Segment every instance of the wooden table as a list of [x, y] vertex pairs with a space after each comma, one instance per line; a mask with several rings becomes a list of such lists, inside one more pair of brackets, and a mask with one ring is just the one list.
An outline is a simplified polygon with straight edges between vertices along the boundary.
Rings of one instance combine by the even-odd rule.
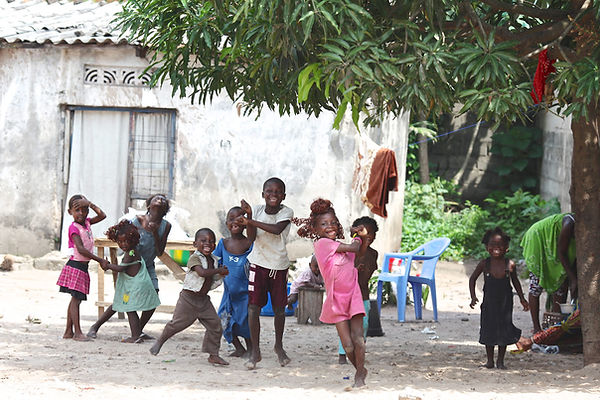
[[[94, 242], [97, 252], [98, 257], [105, 258], [105, 248], [109, 248], [110, 260], [111, 264], [118, 264], [117, 255], [118, 245], [114, 242], [107, 238], [96, 238]], [[105, 301], [104, 296], [104, 290], [105, 286], [104, 279], [104, 272], [98, 264], [97, 276], [98, 274], [98, 298], [95, 304], [98, 308], [98, 314], [99, 318], [104, 312], [104, 309], [112, 304], [112, 301]], [[166, 251], [158, 257], [172, 272], [177, 279], [183, 281], [186, 273], [169, 255]], [[194, 251], [193, 241], [169, 240], [166, 245], [165, 250], [189, 250]], [[164, 305], [160, 305], [156, 310], [160, 312], [165, 312], [172, 313], [176, 306]], [[113, 271], [113, 285], [116, 283], [117, 273]], [[119, 312], [119, 318], [124, 318], [123, 314]]]

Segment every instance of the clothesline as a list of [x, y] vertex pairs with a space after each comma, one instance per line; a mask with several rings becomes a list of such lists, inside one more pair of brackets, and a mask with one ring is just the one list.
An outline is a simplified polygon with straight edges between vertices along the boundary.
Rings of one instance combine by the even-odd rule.
[[[412, 143], [409, 144], [409, 146], [415, 145], [426, 142], [445, 136], [461, 131], [467, 129], [483, 124], [487, 124], [487, 121], [479, 121], [479, 122], [466, 126], [459, 128], [455, 130], [451, 131], [423, 140]], [[541, 105], [542, 104], [535, 104], [533, 105], [532, 105], [527, 108], [527, 112], [531, 111], [532, 109], [537, 107]], [[552, 107], [554, 105], [550, 104], [552, 105], [548, 105], [548, 107]]]
[[485, 124], [487, 122], [485, 121], [480, 121], [480, 122], [459, 128], [455, 130], [448, 132], [429, 138], [409, 144], [409, 146], [410, 146], [426, 142], [445, 136], [476, 126], [481, 124]]

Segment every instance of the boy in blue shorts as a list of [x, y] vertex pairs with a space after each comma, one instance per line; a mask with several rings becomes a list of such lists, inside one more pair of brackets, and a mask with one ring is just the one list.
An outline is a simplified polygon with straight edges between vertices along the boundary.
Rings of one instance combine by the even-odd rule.
[[293, 210], [281, 203], [285, 198], [285, 184], [281, 179], [273, 177], [264, 182], [262, 194], [266, 204], [255, 206], [253, 210], [246, 201], [242, 199], [241, 206], [248, 216], [242, 219], [247, 228], [248, 239], [254, 242], [254, 247], [248, 258], [250, 265], [248, 290], [249, 294], [249, 307], [248, 318], [252, 347], [252, 352], [246, 365], [247, 369], [255, 369], [257, 363], [261, 361], [260, 343], [260, 311], [267, 303], [267, 293], [271, 294], [271, 302], [274, 314], [275, 342], [274, 350], [281, 366], [287, 365], [290, 360], [283, 348], [282, 340], [285, 323], [285, 308], [287, 304], [287, 280], [289, 261], [286, 246], [286, 242], [290, 229], [290, 221], [293, 216]]

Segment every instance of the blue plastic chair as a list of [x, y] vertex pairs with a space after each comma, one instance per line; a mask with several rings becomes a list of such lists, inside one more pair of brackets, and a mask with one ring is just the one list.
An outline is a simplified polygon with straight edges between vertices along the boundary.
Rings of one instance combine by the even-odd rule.
[[[274, 312], [272, 306], [270, 293], [267, 293], [268, 299], [267, 298], [267, 303], [261, 310], [260, 316], [274, 316]], [[285, 315], [288, 316], [293, 316], [297, 307], [298, 303], [298, 301], [296, 301], [292, 306], [291, 310], [286, 307], [285, 310]], [[289, 295], [290, 289], [292, 284], [288, 282], [287, 285], [287, 293], [289, 297]]]
[[[422, 309], [421, 305], [422, 291], [422, 285], [429, 285], [433, 308], [434, 321], [438, 321], [437, 312], [437, 303], [435, 281], [435, 270], [438, 260], [442, 253], [446, 250], [450, 243], [450, 239], [446, 238], [437, 238], [420, 246], [416, 249], [407, 253], [385, 253], [385, 255], [382, 271], [379, 275], [377, 286], [377, 299], [378, 309], [381, 310], [383, 282], [392, 282], [396, 283], [397, 291], [397, 304], [398, 320], [405, 323], [406, 296], [408, 283], [412, 284], [415, 309], [415, 316], [417, 320], [422, 319]], [[412, 262], [417, 260], [423, 261], [422, 271], [419, 276], [410, 275]], [[401, 265], [394, 265], [390, 272], [390, 267], [394, 259], [401, 259]]]

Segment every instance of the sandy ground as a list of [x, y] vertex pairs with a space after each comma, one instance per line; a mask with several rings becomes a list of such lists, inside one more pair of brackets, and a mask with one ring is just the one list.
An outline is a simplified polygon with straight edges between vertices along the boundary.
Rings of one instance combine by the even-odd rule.
[[[574, 399], [599, 399], [599, 365], [583, 368], [582, 355], [565, 354], [551, 355], [533, 353], [507, 354], [506, 362], [508, 370], [487, 370], [479, 366], [484, 360], [484, 347], [478, 343], [479, 309], [469, 309], [468, 275], [473, 268], [472, 264], [440, 263], [437, 274], [439, 322], [432, 322], [432, 310], [425, 310], [424, 321], [414, 321], [413, 307], [407, 307], [407, 323], [397, 323], [395, 308], [384, 308], [381, 320], [384, 336], [367, 339], [367, 367], [369, 371], [366, 389], [348, 391], [354, 371], [350, 365], [337, 365], [337, 335], [333, 326], [298, 325], [294, 317], [287, 317], [284, 344], [292, 361], [285, 369], [279, 366], [272, 350], [274, 339], [272, 318], [261, 316], [263, 360], [256, 371], [245, 370], [242, 359], [226, 357], [229, 351], [227, 343], [222, 341], [222, 355], [232, 364], [226, 367], [217, 367], [207, 364], [206, 355], [200, 352], [203, 328], [198, 324], [170, 339], [156, 358], [148, 353], [151, 343], [123, 344], [118, 341], [129, 334], [127, 321], [115, 318], [101, 328], [97, 340], [85, 343], [62, 339], [69, 297], [58, 292], [55, 283], [59, 272], [31, 269], [0, 273], [0, 390], [2, 399], [40, 398], [51, 399], [145, 398], [186, 398], [206, 396], [217, 399], [301, 398], [308, 399], [338, 398], [397, 399], [411, 398], [434, 399], [517, 399], [557, 398], [575, 394]], [[92, 273], [92, 293], [82, 305], [82, 326], [85, 332], [96, 319], [96, 275]], [[181, 285], [172, 277], [160, 277], [162, 304], [175, 304]], [[145, 331], [157, 337], [171, 315], [158, 312]], [[517, 326], [530, 334], [531, 326], [528, 314], [515, 308], [514, 319]], [[420, 331], [426, 327], [436, 331], [437, 340]], [[220, 300], [221, 292], [217, 290], [211, 297], [216, 306]]]

